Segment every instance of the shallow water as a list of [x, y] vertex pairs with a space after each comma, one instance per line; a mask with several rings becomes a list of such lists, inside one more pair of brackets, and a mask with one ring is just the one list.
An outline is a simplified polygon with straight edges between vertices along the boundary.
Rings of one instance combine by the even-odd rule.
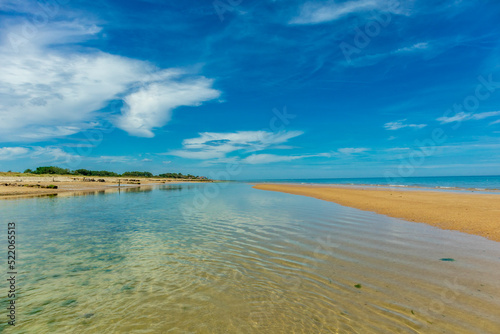
[[[97, 193], [86, 196], [37, 198], [0, 201], [0, 212], [5, 223], [0, 232], [0, 240], [6, 240], [6, 223], [13, 220], [17, 223], [18, 272], [17, 324], [15, 328], [6, 325], [5, 311], [0, 319], [0, 331], [7, 333], [499, 333], [500, 326], [500, 244], [483, 238], [403, 221], [306, 197], [256, 190], [245, 184], [167, 185], [105, 194]], [[2, 293], [1, 308], [6, 309], [6, 293]], [[8, 291], [4, 282], [1, 290]]]
[[424, 177], [390, 177], [360, 178], [337, 178], [315, 179], [290, 179], [268, 180], [257, 180], [253, 182], [270, 182], [275, 183], [279, 182], [292, 183], [319, 184], [340, 184], [363, 185], [380, 185], [396, 187], [419, 187], [443, 189], [464, 189], [487, 190], [500, 190], [500, 175], [493, 176], [446, 176]]

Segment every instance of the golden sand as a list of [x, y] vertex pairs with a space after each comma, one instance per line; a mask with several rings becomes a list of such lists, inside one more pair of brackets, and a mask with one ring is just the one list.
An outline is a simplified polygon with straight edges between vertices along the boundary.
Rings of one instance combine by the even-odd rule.
[[323, 200], [337, 203], [342, 205], [406, 220], [408, 221], [425, 223], [442, 229], [458, 231], [481, 236], [496, 241], [500, 241], [500, 195], [443, 192], [433, 191], [392, 190], [387, 188], [375, 189], [327, 186], [259, 184], [253, 188], [264, 190], [281, 192], [312, 197]]

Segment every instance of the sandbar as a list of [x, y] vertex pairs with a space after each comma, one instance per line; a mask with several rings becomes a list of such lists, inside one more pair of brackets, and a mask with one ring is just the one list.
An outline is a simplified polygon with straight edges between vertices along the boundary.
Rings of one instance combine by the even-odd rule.
[[306, 196], [337, 203], [341, 205], [351, 207], [413, 222], [425, 223], [442, 229], [453, 230], [484, 237], [495, 241], [500, 242], [500, 195], [418, 190], [393, 190], [389, 188], [353, 188], [337, 186], [325, 186], [278, 184], [258, 184], [253, 187], [262, 190], [281, 192], [298, 195]]
[[148, 187], [159, 184], [171, 184], [188, 182], [192, 183], [203, 182], [212, 182], [206, 181], [183, 179], [153, 178], [137, 177], [85, 177], [59, 176], [55, 176], [22, 176], [12, 177], [0, 176], [0, 199], [6, 199], [56, 195], [60, 196], [67, 195], [77, 195], [101, 191], [111, 192], [118, 191], [118, 186], [121, 189], [128, 189], [142, 187]]

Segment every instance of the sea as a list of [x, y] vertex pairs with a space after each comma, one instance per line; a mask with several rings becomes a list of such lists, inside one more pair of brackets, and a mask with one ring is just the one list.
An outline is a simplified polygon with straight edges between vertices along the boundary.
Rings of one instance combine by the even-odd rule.
[[248, 182], [292, 183], [315, 184], [332, 184], [355, 185], [387, 186], [396, 187], [422, 187], [429, 188], [452, 189], [492, 190], [500, 190], [500, 175], [493, 176], [437, 176], [429, 177], [385, 178], [381, 177], [371, 178], [320, 178], [298, 179], [263, 179], [249, 180]]
[[[0, 243], [4, 257], [1, 266], [0, 333], [12, 333], [327, 333], [500, 333], [500, 244], [478, 236], [443, 230], [425, 224], [413, 223], [312, 198], [255, 189], [243, 182], [163, 185], [82, 193], [77, 196], [65, 195], [0, 200]], [[15, 262], [8, 267], [8, 250], [13, 250]], [[7, 242], [7, 235], [15, 235], [14, 243]], [[11, 314], [15, 320], [15, 327], [9, 324]], [[484, 182], [474, 178], [474, 186]]]

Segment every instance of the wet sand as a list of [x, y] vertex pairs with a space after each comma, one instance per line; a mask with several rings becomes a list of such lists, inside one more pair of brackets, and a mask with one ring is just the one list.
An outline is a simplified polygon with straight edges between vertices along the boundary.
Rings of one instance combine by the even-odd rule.
[[[112, 191], [117, 189], [119, 184], [123, 188], [130, 188], [146, 186], [150, 186], [158, 184], [171, 184], [183, 182], [205, 182], [207, 181], [152, 178], [136, 178], [98, 177], [81, 177], [59, 176], [38, 176], [10, 177], [0, 176], [0, 199], [5, 199], [25, 197], [41, 196], [84, 193], [98, 191]], [[58, 189], [50, 188], [45, 188], [49, 186], [56, 186]]]
[[496, 241], [500, 241], [500, 195], [459, 193], [428, 191], [394, 190], [386, 188], [376, 189], [302, 185], [274, 184], [258, 184], [253, 187], [262, 190], [282, 192], [292, 194], [306, 196], [337, 203], [341, 205], [351, 207], [413, 222], [425, 223], [442, 229], [453, 230], [480, 236]]

